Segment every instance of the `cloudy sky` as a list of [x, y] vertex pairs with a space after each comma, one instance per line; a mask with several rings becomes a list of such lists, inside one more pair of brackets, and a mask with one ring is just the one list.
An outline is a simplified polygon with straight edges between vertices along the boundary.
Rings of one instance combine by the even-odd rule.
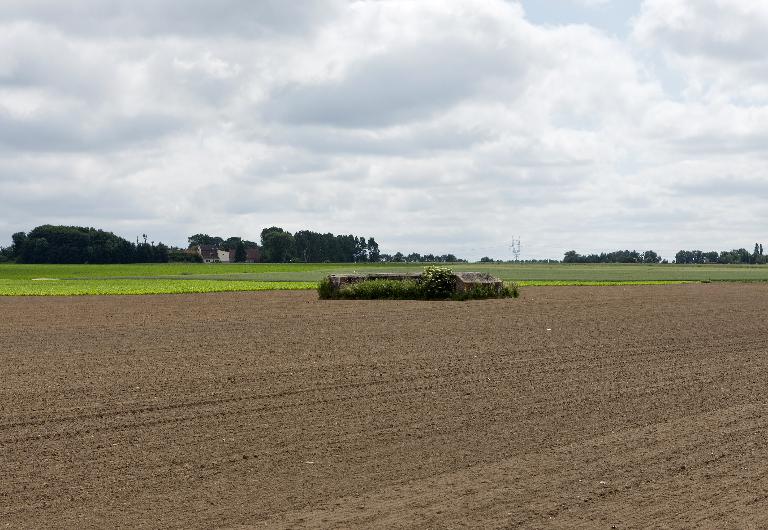
[[670, 259], [679, 248], [717, 249], [768, 243], [768, 83], [768, 2], [747, 0], [247, 0], [1, 0], [0, 5], [0, 245], [10, 243], [10, 233], [45, 223], [97, 226], [130, 238], [142, 233], [170, 244], [184, 244], [188, 235], [199, 232], [256, 239], [264, 226], [375, 236], [384, 251], [452, 252], [463, 257], [510, 258], [509, 241], [520, 237], [524, 257], [560, 257], [567, 249], [589, 252], [622, 248], [655, 249]]

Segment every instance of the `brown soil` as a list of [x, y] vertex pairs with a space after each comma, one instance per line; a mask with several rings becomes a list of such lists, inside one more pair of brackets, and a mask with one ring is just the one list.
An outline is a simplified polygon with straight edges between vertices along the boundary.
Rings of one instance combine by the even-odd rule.
[[768, 418], [765, 395], [768, 378], [768, 285], [703, 285], [595, 288], [525, 288], [522, 299], [467, 302], [318, 301], [311, 292], [128, 297], [0, 298], [0, 527], [85, 527], [453, 527], [596, 528], [665, 527], [768, 528]]

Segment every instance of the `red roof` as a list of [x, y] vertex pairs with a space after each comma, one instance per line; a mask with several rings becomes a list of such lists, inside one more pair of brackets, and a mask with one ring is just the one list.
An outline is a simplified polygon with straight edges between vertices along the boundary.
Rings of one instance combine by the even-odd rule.
[[[261, 252], [260, 248], [246, 248], [246, 257], [245, 262], [251, 262], [256, 263], [261, 261]], [[235, 258], [236, 250], [232, 248], [229, 252], [230, 261], [234, 262]]]
[[216, 246], [212, 245], [198, 245], [198, 252], [204, 260], [218, 260], [218, 250]]

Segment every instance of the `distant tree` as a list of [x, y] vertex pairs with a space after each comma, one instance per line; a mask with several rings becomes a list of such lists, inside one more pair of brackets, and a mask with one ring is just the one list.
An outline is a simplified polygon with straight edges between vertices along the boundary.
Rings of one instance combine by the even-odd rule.
[[571, 250], [566, 252], [565, 253], [563, 261], [565, 263], [577, 263], [578, 261], [579, 256], [575, 250]]
[[201, 245], [212, 245], [217, 246], [221, 245], [225, 241], [220, 237], [214, 236], [210, 236], [207, 234], [197, 234], [188, 237], [188, 243], [189, 247]]
[[203, 263], [203, 258], [199, 254], [190, 252], [180, 249], [174, 249], [169, 251], [169, 262], [180, 262]]
[[24, 246], [28, 239], [26, 232], [19, 232], [12, 234], [12, 241], [11, 252], [13, 258], [20, 255], [22, 251]]
[[706, 263], [705, 255], [708, 254], [698, 250], [694, 250], [690, 251], [686, 250], [681, 250], [676, 254], [675, 259], [676, 264], [699, 264]]
[[404, 262], [405, 260], [404, 255], [400, 252], [396, 252], [392, 257], [392, 262]]
[[368, 261], [367, 250], [367, 244], [366, 239], [362, 237], [356, 238], [352, 236], [355, 241], [353, 260], [355, 262], [363, 262]]
[[378, 244], [373, 237], [370, 237], [367, 242], [368, 258], [368, 262], [379, 262], [381, 258], [381, 255]]
[[353, 235], [336, 235], [335, 242], [336, 255], [333, 261], [342, 262], [354, 262], [359, 251], [358, 244], [358, 239]]
[[325, 248], [323, 244], [323, 235], [312, 231], [303, 230], [295, 233], [294, 237], [296, 252], [296, 257], [303, 262], [319, 262], [326, 261]]
[[[25, 244], [21, 253], [18, 259], [23, 263], [58, 263], [49, 256], [49, 248], [50, 246], [47, 239], [43, 237], [35, 237], [29, 239]], [[64, 262], [68, 264], [72, 262]]]
[[642, 262], [648, 264], [653, 264], [661, 262], [661, 258], [655, 251], [649, 250], [644, 252], [642, 258]]
[[146, 243], [139, 243], [136, 247], [135, 262], [144, 263], [154, 262], [154, 249], [150, 244]]
[[240, 237], [233, 237], [226, 238], [218, 247], [222, 250], [228, 251], [231, 250], [236, 250], [237, 245], [243, 241]]
[[262, 230], [261, 239], [263, 258], [265, 262], [285, 263], [289, 262], [296, 257], [295, 241], [292, 234], [278, 227], [272, 227]]
[[480, 263], [494, 263], [495, 261], [494, 259], [487, 256], [485, 256], [480, 259]]
[[245, 262], [247, 257], [246, 248], [244, 243], [239, 239], [236, 244], [235, 249], [234, 261], [240, 263]]
[[169, 248], [165, 245], [163, 243], [159, 243], [155, 246], [153, 241], [154, 252], [153, 261], [163, 263], [169, 261]]

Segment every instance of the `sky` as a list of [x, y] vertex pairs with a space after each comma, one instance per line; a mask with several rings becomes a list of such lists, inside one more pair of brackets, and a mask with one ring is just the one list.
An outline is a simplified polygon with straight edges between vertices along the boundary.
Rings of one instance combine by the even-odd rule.
[[561, 258], [566, 249], [586, 253], [620, 249], [655, 250], [670, 260], [679, 249], [726, 250], [768, 241], [768, 55], [764, 52], [768, 23], [768, 2], [746, 0], [280, 0], [3, 0], [0, 4], [0, 245], [10, 244], [10, 234], [48, 223], [99, 227], [131, 239], [146, 232], [150, 240], [185, 246], [187, 236], [198, 232], [257, 240], [263, 227], [375, 236], [383, 252], [453, 253], [464, 258], [512, 258], [510, 243], [519, 237], [523, 258]]

